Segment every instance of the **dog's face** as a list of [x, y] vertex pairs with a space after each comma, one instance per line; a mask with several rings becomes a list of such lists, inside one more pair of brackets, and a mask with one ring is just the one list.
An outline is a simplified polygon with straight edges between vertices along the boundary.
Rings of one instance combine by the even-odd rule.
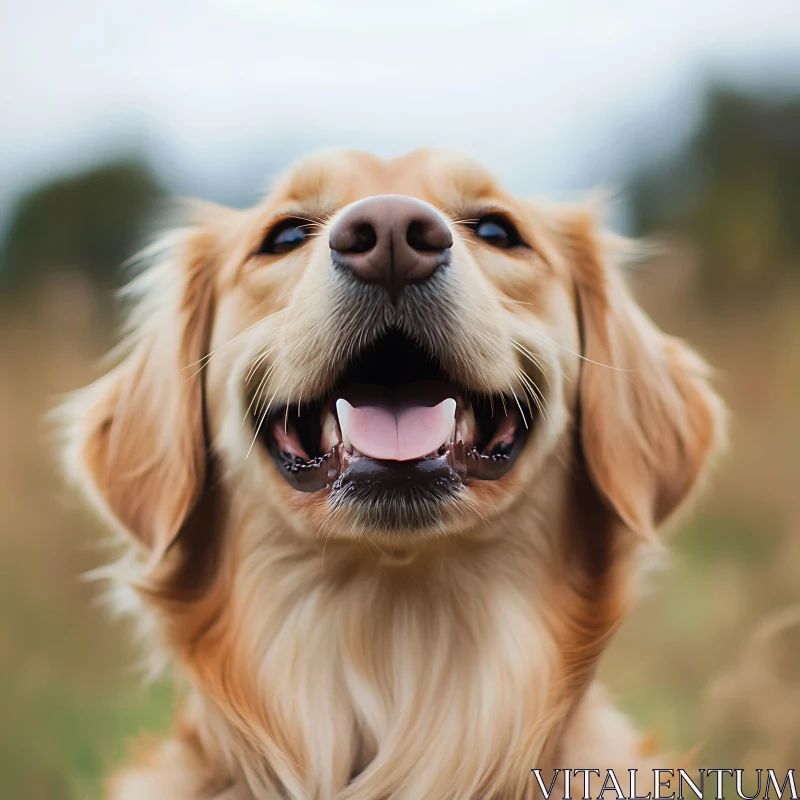
[[424, 151], [388, 163], [360, 153], [328, 154], [309, 159], [291, 171], [240, 228], [238, 248], [221, 265], [219, 304], [207, 371], [211, 435], [224, 447], [226, 463], [242, 465], [243, 482], [276, 514], [288, 517], [299, 531], [325, 531], [327, 536], [412, 537], [472, 530], [508, 506], [531, 482], [564, 431], [574, 399], [580, 349], [570, 272], [547, 231], [547, 220], [503, 191], [483, 169], [461, 158]]
[[463, 157], [437, 151], [418, 151], [389, 162], [358, 152], [325, 153], [305, 160], [284, 176], [264, 202], [251, 210], [206, 209], [197, 225], [181, 234], [177, 256], [142, 276], [145, 298], [135, 322], [135, 345], [127, 360], [78, 404], [77, 454], [104, 506], [150, 548], [162, 553], [176, 537], [209, 483], [209, 469], [240, 505], [301, 537], [378, 538], [404, 546], [442, 535], [487, 536], [502, 529], [493, 520], [544, 514], [557, 526], [577, 456], [603, 499], [629, 528], [648, 534], [670, 513], [693, 485], [715, 437], [717, 410], [699, 362], [681, 344], [661, 335], [633, 304], [608, 260], [601, 236], [587, 212], [543, 207], [508, 195], [484, 169]]

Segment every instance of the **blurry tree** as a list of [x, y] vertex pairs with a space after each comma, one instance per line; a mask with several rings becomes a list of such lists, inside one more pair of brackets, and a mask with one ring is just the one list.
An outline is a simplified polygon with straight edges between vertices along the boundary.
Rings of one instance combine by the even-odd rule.
[[782, 97], [746, 93], [717, 85], [708, 92], [703, 114], [694, 135], [676, 155], [642, 171], [630, 184], [635, 235], [670, 232], [687, 238], [698, 254], [697, 288], [721, 301], [729, 301], [780, 288], [791, 273], [800, 276], [800, 96]]
[[97, 166], [76, 175], [59, 178], [31, 191], [20, 199], [13, 213], [0, 254], [0, 287], [8, 289], [35, 285], [51, 272], [78, 271], [100, 285], [116, 285], [120, 279], [119, 265], [135, 251], [143, 230], [163, 194], [162, 188], [146, 166], [135, 159], [125, 159]]

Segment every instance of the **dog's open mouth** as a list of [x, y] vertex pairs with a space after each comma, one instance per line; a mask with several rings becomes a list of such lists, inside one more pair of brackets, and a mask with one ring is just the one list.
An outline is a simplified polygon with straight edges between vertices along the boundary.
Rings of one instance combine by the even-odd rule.
[[293, 403], [274, 410], [258, 426], [258, 403], [253, 404], [253, 415], [262, 440], [286, 480], [297, 490], [312, 492], [328, 488], [335, 491], [356, 485], [371, 486], [382, 494], [388, 491], [411, 492], [420, 487], [436, 485], [450, 495], [471, 480], [493, 480], [501, 478], [514, 466], [532, 422], [532, 415], [524, 415], [513, 393], [482, 394], [470, 391], [450, 380], [436, 360], [403, 334], [392, 331], [358, 356], [339, 377], [332, 391], [319, 400], [299, 404]]

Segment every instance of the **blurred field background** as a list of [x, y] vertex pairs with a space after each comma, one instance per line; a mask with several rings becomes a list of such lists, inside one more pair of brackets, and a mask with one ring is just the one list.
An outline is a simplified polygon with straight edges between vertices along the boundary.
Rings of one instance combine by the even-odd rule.
[[[708, 766], [800, 767], [800, 93], [800, 72], [792, 61], [775, 67], [762, 71], [751, 65], [745, 79], [733, 69], [725, 80], [701, 75], [654, 106], [649, 100], [633, 129], [618, 108], [609, 108], [597, 138], [570, 169], [569, 153], [541, 181], [533, 178], [540, 155], [513, 150], [512, 167], [490, 149], [486, 158], [517, 191], [588, 189], [600, 182], [617, 190], [610, 221], [623, 232], [662, 243], [661, 251], [632, 275], [639, 299], [664, 329], [689, 339], [718, 370], [717, 385], [731, 409], [731, 447], [695, 510], [672, 531], [665, 567], [646, 579], [645, 597], [610, 649], [601, 671], [619, 702], [661, 745], [679, 752], [699, 752], [698, 763]], [[195, 159], [196, 172], [177, 169], [150, 138], [118, 137], [71, 160], [61, 153], [20, 178], [6, 192], [0, 248], [0, 794], [4, 800], [99, 799], [104, 774], [123, 759], [139, 733], [163, 731], [169, 723], [173, 696], [168, 681], [143, 687], [126, 631], [110, 621], [98, 601], [100, 589], [79, 577], [106, 559], [98, 526], [62, 487], [45, 416], [60, 395], [98, 376], [98, 362], [113, 341], [117, 314], [112, 292], [124, 280], [119, 264], [142, 244], [177, 192], [245, 205], [276, 170], [304, 150], [348, 140], [341, 130], [327, 136], [321, 120], [316, 133], [272, 139], [262, 121], [246, 147], [207, 168]], [[394, 145], [359, 131], [350, 138], [391, 152]], [[594, 156], [616, 138], [616, 160], [598, 165]]]

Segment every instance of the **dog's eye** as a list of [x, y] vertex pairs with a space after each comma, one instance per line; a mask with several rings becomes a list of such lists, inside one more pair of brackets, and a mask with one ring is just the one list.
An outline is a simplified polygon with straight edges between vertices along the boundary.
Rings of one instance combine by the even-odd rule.
[[285, 254], [295, 249], [305, 243], [308, 237], [307, 231], [309, 222], [296, 218], [289, 218], [281, 221], [269, 231], [258, 250], [258, 254]]
[[521, 238], [514, 224], [505, 217], [498, 215], [489, 215], [480, 219], [475, 226], [474, 231], [477, 236], [493, 246], [503, 249], [511, 248], [522, 244]]

